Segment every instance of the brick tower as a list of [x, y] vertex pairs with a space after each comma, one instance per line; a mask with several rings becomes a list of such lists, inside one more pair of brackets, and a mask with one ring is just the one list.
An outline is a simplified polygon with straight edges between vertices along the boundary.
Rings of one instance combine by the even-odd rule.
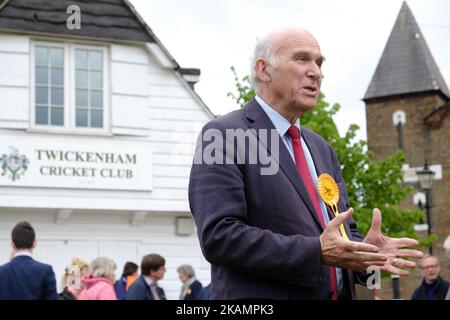
[[[414, 186], [416, 191], [401, 206], [411, 207], [422, 204], [426, 208], [426, 197], [418, 182], [416, 171], [422, 169], [426, 161], [435, 174], [434, 181], [429, 196], [431, 231], [439, 237], [432, 245], [433, 254], [441, 261], [441, 273], [446, 279], [450, 274], [449, 265], [442, 246], [443, 242], [450, 233], [450, 119], [450, 92], [429, 49], [416, 21], [407, 3], [403, 2], [402, 6], [364, 98], [366, 106], [368, 149], [374, 152], [375, 161], [395, 153], [399, 148], [404, 150], [406, 163], [404, 170], [405, 182]], [[414, 278], [404, 281], [407, 288], [408, 282], [414, 282], [414, 287], [419, 284]], [[410, 298], [410, 289], [406, 288], [403, 298]]]

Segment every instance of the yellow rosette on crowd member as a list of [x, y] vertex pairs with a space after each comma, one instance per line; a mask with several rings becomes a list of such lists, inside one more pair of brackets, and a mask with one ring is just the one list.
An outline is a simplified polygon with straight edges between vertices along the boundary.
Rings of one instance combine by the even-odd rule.
[[[337, 184], [331, 175], [325, 173], [318, 176], [318, 191], [321, 198], [324, 202], [331, 210], [336, 217], [340, 214], [337, 206], [339, 199], [339, 188]], [[341, 224], [340, 229], [341, 235], [347, 240], [349, 240], [343, 224]]]

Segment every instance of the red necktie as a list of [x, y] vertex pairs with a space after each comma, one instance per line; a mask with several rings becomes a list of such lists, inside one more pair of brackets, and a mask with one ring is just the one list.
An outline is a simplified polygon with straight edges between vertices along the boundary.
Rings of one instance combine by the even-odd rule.
[[[288, 131], [288, 132], [292, 139], [293, 148], [296, 167], [312, 201], [314, 207], [324, 230], [326, 228], [326, 224], [321, 210], [318, 197], [316, 192], [303, 149], [300, 138], [300, 133], [299, 129], [292, 124]], [[337, 280], [335, 267], [330, 267], [330, 278], [332, 294], [332, 300], [337, 300]]]

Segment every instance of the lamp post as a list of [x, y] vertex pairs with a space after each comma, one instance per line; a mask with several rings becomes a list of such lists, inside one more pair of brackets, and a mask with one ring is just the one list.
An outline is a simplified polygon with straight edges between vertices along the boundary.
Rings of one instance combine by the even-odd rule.
[[[425, 192], [426, 198], [425, 208], [426, 212], [428, 227], [428, 235], [431, 235], [432, 230], [431, 205], [431, 191], [435, 172], [429, 169], [428, 164], [426, 159], [423, 169], [416, 171], [419, 180], [420, 186]], [[432, 256], [432, 244], [430, 244], [429, 248], [429, 252]]]
[[399, 300], [401, 299], [400, 288], [400, 276], [398, 275], [391, 274], [392, 285], [393, 289], [393, 299], [395, 300]]

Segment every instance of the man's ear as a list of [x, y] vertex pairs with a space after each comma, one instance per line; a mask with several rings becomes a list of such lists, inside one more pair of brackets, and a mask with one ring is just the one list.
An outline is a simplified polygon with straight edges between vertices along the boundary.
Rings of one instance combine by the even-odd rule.
[[36, 240], [34, 240], [31, 248], [33, 250], [36, 246], [37, 243]]
[[259, 79], [264, 82], [270, 82], [271, 78], [270, 71], [268, 70], [269, 65], [266, 60], [262, 58], [258, 58], [255, 63], [255, 72]]
[[17, 248], [13, 242], [11, 242], [11, 247], [13, 251], [17, 251]]

